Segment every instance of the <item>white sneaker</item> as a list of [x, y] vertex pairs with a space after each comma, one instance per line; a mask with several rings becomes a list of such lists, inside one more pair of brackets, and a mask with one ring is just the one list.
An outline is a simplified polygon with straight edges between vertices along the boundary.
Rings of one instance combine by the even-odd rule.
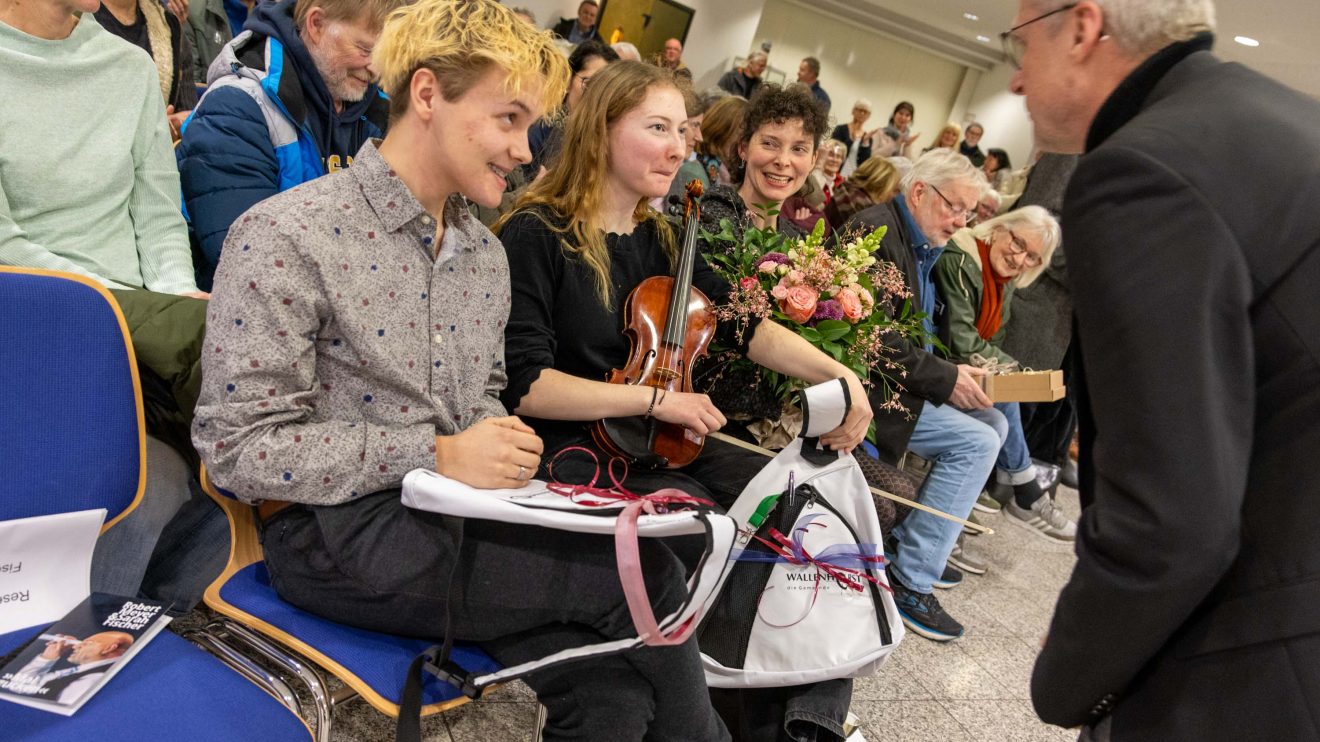
[[1013, 499], [1003, 509], [1011, 516], [1010, 520], [1030, 530], [1043, 538], [1057, 542], [1071, 542], [1075, 540], [1076, 524], [1060, 511], [1049, 496], [1041, 496], [1029, 509], [1018, 506]]

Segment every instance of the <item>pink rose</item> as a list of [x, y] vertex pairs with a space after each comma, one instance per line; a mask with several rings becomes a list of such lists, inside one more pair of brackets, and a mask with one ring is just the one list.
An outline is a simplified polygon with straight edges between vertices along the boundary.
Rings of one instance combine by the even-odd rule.
[[771, 295], [776, 299], [782, 302], [787, 297], [789, 285], [787, 278], [782, 278], [777, 285], [771, 289]]
[[758, 287], [759, 283], [755, 278], [749, 277], [745, 277], [740, 280], [740, 287], [745, 291], [750, 291]]
[[805, 275], [801, 270], [791, 269], [788, 274], [787, 277], [790, 284], [801, 284], [805, 279]]
[[776, 273], [778, 268], [779, 264], [773, 261], [765, 261], [760, 263], [757, 269], [758, 272], [772, 275]]
[[782, 311], [795, 323], [802, 324], [808, 321], [814, 314], [818, 298], [818, 293], [809, 287], [800, 285], [788, 288], [786, 295], [779, 303]]
[[851, 289], [846, 288], [839, 291], [834, 297], [838, 302], [843, 313], [845, 319], [849, 322], [854, 324], [864, 317], [865, 311], [861, 300], [858, 294]]

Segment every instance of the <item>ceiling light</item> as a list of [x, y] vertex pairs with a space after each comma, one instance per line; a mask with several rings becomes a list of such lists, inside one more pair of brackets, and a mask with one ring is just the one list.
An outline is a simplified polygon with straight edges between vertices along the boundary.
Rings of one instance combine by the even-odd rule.
[[979, 42], [986, 43], [990, 43], [991, 39], [989, 37], [982, 35], [977, 35], [976, 38]]
[[1258, 47], [1261, 43], [1256, 39], [1244, 36], [1235, 36], [1233, 40], [1242, 45], [1250, 47]]
[[966, 12], [962, 14], [964, 18], [971, 21], [979, 21], [979, 16], [973, 13]]

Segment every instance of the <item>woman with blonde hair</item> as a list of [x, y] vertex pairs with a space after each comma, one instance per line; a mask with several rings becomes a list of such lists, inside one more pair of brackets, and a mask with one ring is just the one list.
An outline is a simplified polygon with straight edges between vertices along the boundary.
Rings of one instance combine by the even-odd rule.
[[838, 230], [855, 214], [868, 207], [889, 201], [897, 192], [902, 173], [886, 158], [872, 158], [862, 163], [847, 180], [836, 189], [832, 200], [825, 206], [824, 213], [831, 230]]
[[941, 128], [931, 145], [922, 150], [922, 154], [938, 148], [953, 150], [958, 146], [962, 136], [962, 127], [955, 123], [950, 122]]
[[[587, 425], [602, 418], [651, 416], [705, 435], [726, 425], [725, 416], [705, 394], [670, 391], [657, 394], [651, 387], [603, 382], [612, 369], [625, 367], [631, 350], [622, 309], [632, 290], [647, 277], [672, 275], [680, 246], [676, 226], [649, 206], [650, 199], [666, 194], [685, 152], [683, 127], [687, 117], [684, 87], [669, 69], [627, 61], [609, 66], [597, 76], [565, 123], [563, 153], [543, 179], [532, 186], [499, 231], [512, 267], [512, 300], [505, 334], [508, 384], [502, 396], [507, 406], [537, 430], [546, 445], [538, 475], [549, 477], [548, 463], [553, 462], [555, 479], [584, 484], [599, 474], [596, 466], [580, 449], [593, 452], [602, 468], [609, 457], [593, 440]], [[670, 486], [728, 508], [766, 461], [761, 456], [709, 438], [699, 456], [685, 467], [649, 469], [637, 464], [628, 469], [624, 485], [639, 494]], [[769, 320], [741, 326], [721, 322], [716, 331], [720, 341], [775, 371], [812, 383], [844, 377], [855, 400], [866, 398], [857, 376], [791, 331]], [[828, 447], [847, 452], [859, 444], [872, 418], [868, 404], [854, 405], [842, 425], [821, 438]], [[732, 289], [697, 253], [691, 283], [716, 304], [727, 303]], [[707, 739], [697, 735], [656, 736], [647, 739]]]
[[735, 148], [741, 137], [744, 118], [749, 102], [740, 96], [729, 95], [721, 98], [710, 105], [702, 122], [702, 141], [697, 142], [695, 150], [706, 172], [710, 184], [730, 185], [736, 181], [735, 173], [740, 172], [736, 164]]

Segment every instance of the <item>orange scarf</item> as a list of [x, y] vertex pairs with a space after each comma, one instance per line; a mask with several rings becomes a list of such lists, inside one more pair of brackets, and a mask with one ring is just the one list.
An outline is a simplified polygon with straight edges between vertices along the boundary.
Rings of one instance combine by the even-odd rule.
[[999, 276], [992, 267], [990, 257], [990, 247], [985, 241], [977, 240], [977, 247], [981, 260], [983, 287], [980, 309], [976, 319], [976, 327], [979, 337], [988, 341], [998, 332], [1002, 324], [1003, 304], [1006, 283], [1011, 279]]

